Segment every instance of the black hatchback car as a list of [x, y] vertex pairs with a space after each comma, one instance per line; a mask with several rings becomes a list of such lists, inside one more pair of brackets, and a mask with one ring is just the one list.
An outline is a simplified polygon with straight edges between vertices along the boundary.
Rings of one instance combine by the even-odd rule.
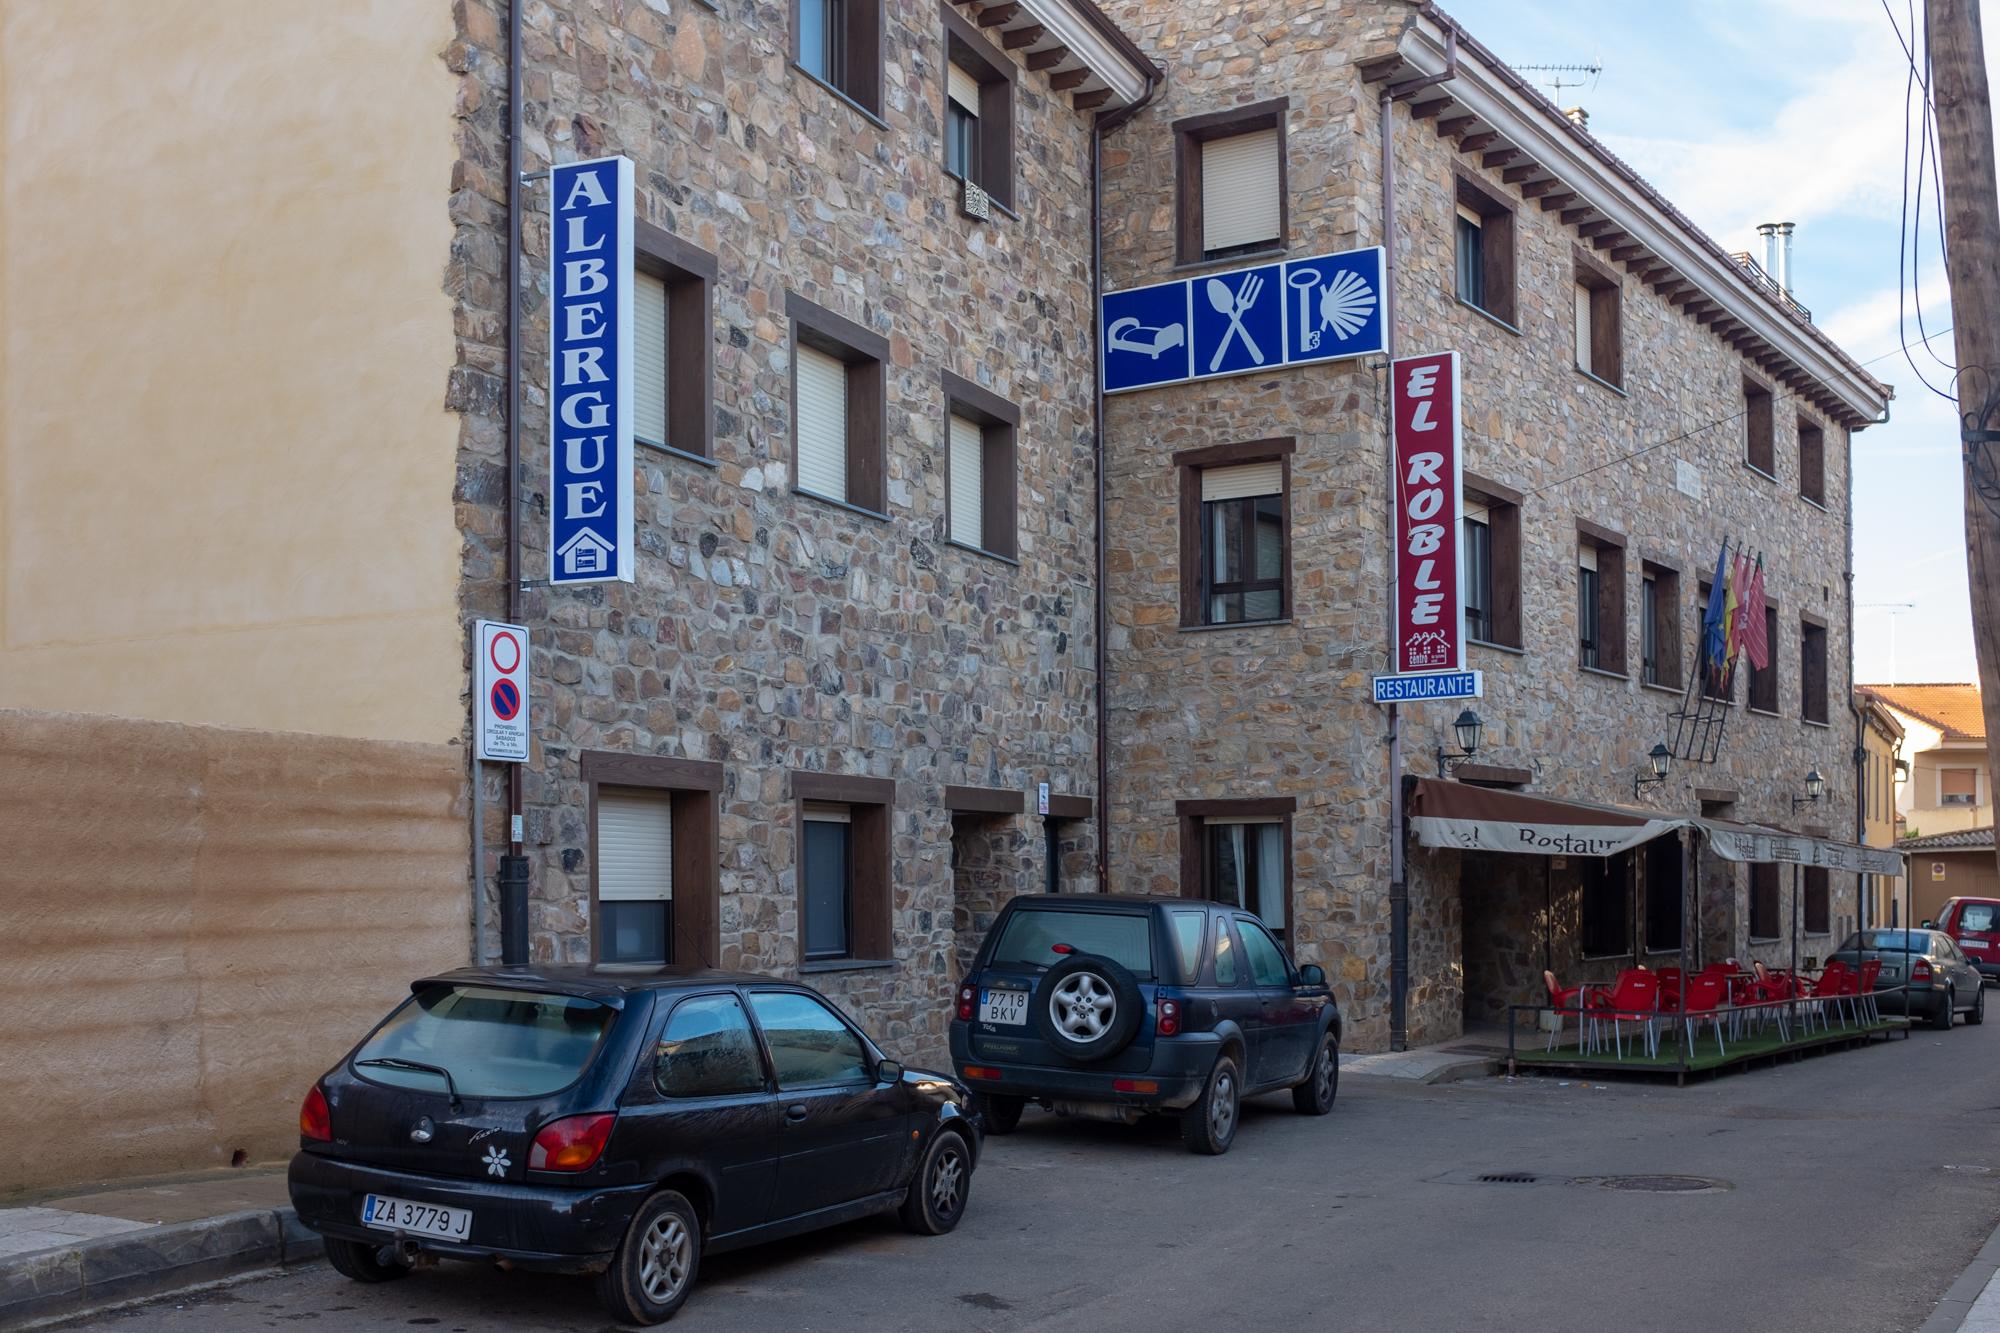
[[1234, 1139], [1242, 1097], [1289, 1088], [1298, 1111], [1319, 1116], [1331, 1110], [1337, 1090], [1341, 1018], [1319, 966], [1296, 967], [1263, 923], [1247, 912], [1192, 899], [1106, 895], [1030, 895], [1012, 899], [991, 928], [959, 992], [949, 1038], [956, 1070], [978, 1094], [987, 1133], [1011, 1132], [1030, 1100], [1065, 1115], [1130, 1123], [1147, 1114], [1178, 1114], [1186, 1145], [1198, 1153], [1222, 1154]]
[[667, 1320], [687, 1297], [703, 1256], [896, 1208], [908, 1226], [928, 1235], [951, 1231], [963, 1214], [981, 1137], [965, 1088], [949, 1076], [903, 1069], [813, 989], [755, 976], [670, 968], [652, 972], [503, 968], [460, 970], [414, 982], [411, 995], [308, 1092], [300, 1114], [301, 1148], [289, 1168], [290, 1195], [300, 1220], [323, 1235], [331, 1265], [356, 1281], [384, 1282], [436, 1257], [499, 1261], [503, 1266], [598, 1274], [599, 1296], [616, 1318], [640, 1324]]

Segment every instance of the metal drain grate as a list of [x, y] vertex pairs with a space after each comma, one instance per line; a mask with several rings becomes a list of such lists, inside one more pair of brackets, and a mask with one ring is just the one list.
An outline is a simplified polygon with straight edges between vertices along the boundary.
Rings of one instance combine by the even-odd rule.
[[1527, 1173], [1488, 1173], [1475, 1176], [1475, 1183], [1512, 1184], [1533, 1184], [1538, 1182], [1539, 1176]]
[[1676, 1175], [1635, 1175], [1627, 1176], [1578, 1177], [1574, 1183], [1593, 1185], [1609, 1189], [1638, 1192], [1679, 1193], [1720, 1192], [1730, 1188], [1727, 1182], [1710, 1178]]

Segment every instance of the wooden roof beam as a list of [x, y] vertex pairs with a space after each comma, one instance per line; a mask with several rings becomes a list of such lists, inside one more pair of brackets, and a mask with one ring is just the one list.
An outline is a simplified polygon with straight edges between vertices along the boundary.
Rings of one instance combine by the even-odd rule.
[[1475, 122], [1477, 118], [1472, 113], [1442, 118], [1437, 123], [1436, 130], [1441, 137], [1455, 139]]
[[1086, 68], [1076, 68], [1057, 72], [1050, 77], [1051, 88], [1057, 91], [1070, 91], [1090, 79], [1090, 71]]
[[1037, 71], [1051, 69], [1061, 64], [1068, 58], [1070, 53], [1066, 47], [1059, 45], [1050, 48], [1029, 52], [1025, 62], [1028, 69]]
[[1364, 83], [1377, 83], [1389, 78], [1400, 70], [1405, 62], [1399, 53], [1393, 53], [1372, 57], [1355, 62], [1357, 70], [1361, 73]]
[[1093, 109], [1107, 101], [1110, 96], [1110, 89], [1106, 87], [1077, 93], [1072, 98], [1073, 107], [1079, 111]]
[[1582, 222], [1595, 212], [1594, 206], [1582, 205], [1574, 208], [1565, 209], [1560, 215], [1560, 220], [1563, 225], [1575, 225]]
[[998, 27], [1010, 22], [1018, 15], [1019, 5], [1011, 0], [983, 9], [977, 16], [978, 26], [985, 28]]
[[1016, 50], [1032, 46], [1046, 35], [1045, 28], [1038, 24], [1030, 24], [1018, 28], [1008, 29], [1003, 33], [1002, 42], [1003, 49]]
[[1541, 199], [1541, 205], [1544, 211], [1555, 211], [1575, 202], [1580, 198], [1575, 192], [1567, 189], [1559, 189], [1557, 192], [1545, 195]]
[[[1551, 177], [1527, 181], [1521, 188], [1521, 192], [1525, 198], [1532, 199], [1563, 188], [1560, 181]], [[1569, 198], [1574, 199], [1573, 193]]]
[[1447, 95], [1424, 101], [1412, 101], [1411, 106], [1411, 114], [1413, 121], [1420, 121], [1437, 116], [1446, 109], [1455, 105], [1454, 99]]
[[1458, 144], [1459, 151], [1469, 154], [1480, 152], [1492, 144], [1498, 141], [1500, 137], [1497, 132], [1483, 131], [1478, 133], [1467, 135]]
[[1525, 165], [1509, 167], [1503, 172], [1502, 179], [1505, 184], [1520, 184], [1538, 175], [1541, 171], [1539, 164], [1530, 163]]
[[1521, 150], [1511, 146], [1504, 146], [1484, 154], [1481, 164], [1485, 169], [1494, 169], [1503, 166], [1521, 155]]

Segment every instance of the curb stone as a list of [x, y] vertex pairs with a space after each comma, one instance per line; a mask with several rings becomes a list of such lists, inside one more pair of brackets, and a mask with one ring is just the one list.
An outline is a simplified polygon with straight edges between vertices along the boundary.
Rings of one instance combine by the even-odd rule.
[[0, 1260], [0, 1328], [74, 1315], [136, 1299], [159, 1295], [251, 1271], [306, 1262], [324, 1253], [320, 1237], [300, 1224], [291, 1208], [247, 1210], [194, 1221], [145, 1228]]
[[1918, 1333], [1955, 1333], [1963, 1327], [1974, 1305], [2000, 1269], [2000, 1229], [1996, 1229], [1960, 1276], [1947, 1291], [1933, 1312], [1920, 1327]]

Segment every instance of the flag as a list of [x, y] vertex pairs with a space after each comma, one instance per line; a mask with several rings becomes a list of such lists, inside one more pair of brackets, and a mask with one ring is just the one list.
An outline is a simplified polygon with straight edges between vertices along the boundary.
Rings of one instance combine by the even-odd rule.
[[1718, 691], [1722, 680], [1726, 631], [1724, 616], [1724, 600], [1726, 595], [1728, 547], [1726, 541], [1719, 553], [1708, 604], [1704, 617], [1700, 647], [1701, 669], [1709, 673]]
[[1741, 636], [1743, 648], [1754, 668], [1761, 671], [1769, 667], [1769, 644], [1766, 621], [1766, 603], [1761, 554], [1749, 581], [1742, 613], [1744, 628]]
[[1725, 610], [1727, 631], [1725, 649], [1725, 670], [1731, 672], [1743, 648], [1745, 633], [1745, 616], [1744, 607], [1747, 597], [1749, 567], [1747, 557], [1740, 551], [1731, 561], [1728, 594], [1725, 600]]

